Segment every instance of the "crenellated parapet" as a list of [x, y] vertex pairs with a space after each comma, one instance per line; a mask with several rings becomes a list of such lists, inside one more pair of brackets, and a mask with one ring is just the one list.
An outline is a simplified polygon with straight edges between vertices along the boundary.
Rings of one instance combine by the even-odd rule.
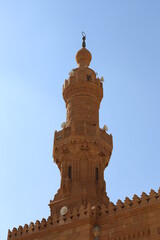
[[[156, 193], [152, 188], [148, 196], [144, 191], [139, 198], [136, 194], [130, 200], [127, 196], [124, 201], [118, 200], [116, 204], [109, 202], [108, 206], [103, 204], [96, 206], [89, 204], [85, 207], [83, 204], [78, 208], [74, 207], [71, 211], [69, 208], [67, 212], [63, 217], [60, 213], [58, 214], [55, 213], [52, 217], [50, 215], [47, 219], [43, 218], [40, 222], [38, 219], [35, 223], [31, 222], [29, 225], [25, 224], [24, 227], [20, 226], [17, 228], [13, 228], [13, 231], [8, 230], [8, 240], [17, 239], [30, 239], [26, 238], [34, 234], [53, 228], [78, 221], [83, 221], [86, 219], [91, 219], [91, 221], [97, 223], [101, 223], [101, 219], [105, 219], [106, 222], [108, 218], [113, 217], [119, 214], [125, 213], [125, 217], [127, 216], [126, 213], [128, 213], [128, 216], [132, 217], [132, 215], [140, 215], [144, 212], [146, 212], [146, 208], [150, 209], [151, 208], [156, 211], [160, 210], [160, 188]], [[143, 236], [143, 231], [145, 235], [150, 234], [144, 229], [141, 233]], [[139, 234], [135, 232], [134, 235]], [[142, 210], [145, 208], [145, 211]]]
[[109, 202], [109, 204], [106, 208], [106, 210], [105, 210], [107, 214], [111, 214], [118, 213], [122, 211], [126, 211], [138, 208], [142, 208], [144, 206], [148, 206], [154, 203], [158, 203], [160, 209], [160, 187], [158, 191], [159, 192], [155, 192], [152, 188], [148, 196], [144, 191], [139, 198], [135, 193], [132, 199], [128, 199], [130, 198], [126, 197], [123, 203], [121, 200], [118, 200], [116, 204], [114, 204], [111, 202]]
[[32, 221], [29, 225], [25, 223], [24, 227], [20, 226], [17, 228], [13, 228], [13, 230], [12, 231], [8, 230], [8, 240], [17, 239], [25, 239], [25, 237], [32, 235], [30, 234], [35, 234], [46, 229], [57, 227], [62, 225], [70, 223], [78, 220], [82, 220], [89, 217], [96, 218], [96, 207], [92, 207], [89, 203], [87, 207], [84, 207], [82, 204], [79, 209], [75, 208], [71, 211], [69, 211], [63, 216], [55, 213], [53, 217], [49, 216], [47, 220], [44, 217], [41, 221], [37, 220], [34, 224]]

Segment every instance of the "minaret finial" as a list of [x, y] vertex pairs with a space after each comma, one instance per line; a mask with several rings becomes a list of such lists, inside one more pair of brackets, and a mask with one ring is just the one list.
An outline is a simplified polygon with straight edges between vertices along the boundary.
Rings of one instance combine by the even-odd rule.
[[83, 39], [82, 43], [82, 47], [85, 48], [86, 46], [86, 41], [85, 43], [86, 37], [86, 35], [83, 31], [82, 33], [82, 41]]

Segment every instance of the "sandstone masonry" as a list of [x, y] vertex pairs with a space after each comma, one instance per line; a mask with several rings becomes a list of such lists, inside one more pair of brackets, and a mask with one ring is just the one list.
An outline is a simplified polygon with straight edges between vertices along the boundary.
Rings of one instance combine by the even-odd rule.
[[[92, 58], [91, 53], [85, 48], [85, 36], [83, 36], [82, 48], [76, 53], [77, 68], [72, 70], [68, 79], [64, 81], [63, 90], [63, 97], [65, 101], [67, 112], [66, 123], [63, 124], [63, 128], [60, 132], [55, 131], [53, 150], [53, 157], [61, 173], [61, 185], [53, 200], [49, 202], [50, 212], [50, 216], [46, 219], [38, 220], [34, 223], [26, 224], [13, 229], [8, 231], [8, 240], [69, 240], [73, 239], [80, 240], [89, 240], [93, 239], [98, 240], [113, 240], [132, 239], [136, 240], [141, 239], [152, 240], [156, 240], [160, 239], [160, 188], [157, 193], [152, 189], [148, 195], [143, 192], [141, 196], [134, 195], [132, 200], [126, 197], [125, 201], [118, 200], [116, 205], [109, 201], [106, 191], [106, 186], [104, 178], [104, 171], [108, 164], [112, 153], [113, 145], [112, 135], [110, 135], [103, 129], [99, 128], [99, 113], [100, 103], [103, 97], [103, 81], [97, 77], [95, 72], [88, 67]], [[61, 211], [65, 207], [66, 212]]]

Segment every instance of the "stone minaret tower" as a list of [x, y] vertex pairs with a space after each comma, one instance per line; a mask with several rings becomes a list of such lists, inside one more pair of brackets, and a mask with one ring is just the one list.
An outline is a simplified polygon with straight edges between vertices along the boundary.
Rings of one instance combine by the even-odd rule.
[[112, 140], [112, 135], [108, 135], [105, 130], [99, 128], [99, 109], [103, 94], [103, 83], [96, 77], [96, 73], [91, 69], [89, 67], [92, 57], [90, 52], [86, 49], [85, 38], [85, 34], [83, 37], [82, 48], [76, 53], [76, 59], [78, 67], [72, 70], [68, 80], [65, 80], [63, 87], [63, 97], [66, 103], [67, 115], [63, 130], [56, 132], [54, 138], [53, 155], [55, 163], [57, 164], [61, 174], [61, 183], [60, 188], [55, 196], [53, 201], [50, 201], [51, 216], [54, 212], [58, 212], [63, 206], [67, 206], [68, 209], [81, 206], [82, 203], [85, 207], [89, 203], [96, 206], [102, 203], [107, 204], [108, 200], [104, 178], [104, 171], [109, 162], [113, 147]]
[[99, 128], [99, 109], [103, 94], [103, 84], [92, 69], [88, 68], [91, 61], [91, 54], [85, 47], [85, 35], [83, 37], [82, 49], [76, 54], [77, 68], [71, 71], [69, 79], [65, 81], [63, 88], [63, 97], [65, 101], [67, 110], [67, 118], [62, 130], [55, 133], [53, 151], [54, 160], [58, 167], [61, 173], [61, 183], [60, 188], [54, 198], [49, 204], [51, 212], [50, 216], [46, 219], [38, 220], [34, 223], [26, 224], [13, 229], [12, 231], [8, 230], [8, 240], [70, 240], [74, 239], [79, 240], [109, 240], [128, 239], [133, 240], [137, 239], [142, 240], [156, 240], [160, 239], [160, 188], [157, 193], [152, 189], [149, 195], [143, 192], [140, 198], [135, 194], [132, 199], [126, 197], [124, 201], [118, 200], [115, 206], [108, 198], [106, 192], [106, 188], [104, 178], [104, 171], [108, 164], [112, 151], [112, 136], [107, 134], [105, 130]]

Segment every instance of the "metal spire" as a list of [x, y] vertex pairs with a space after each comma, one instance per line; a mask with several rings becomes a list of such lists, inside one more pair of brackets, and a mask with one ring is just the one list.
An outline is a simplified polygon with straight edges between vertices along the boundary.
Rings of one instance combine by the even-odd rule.
[[86, 37], [86, 35], [83, 31], [82, 33], [82, 41], [83, 39], [82, 43], [82, 47], [85, 48], [86, 46], [86, 41], [85, 43]]

